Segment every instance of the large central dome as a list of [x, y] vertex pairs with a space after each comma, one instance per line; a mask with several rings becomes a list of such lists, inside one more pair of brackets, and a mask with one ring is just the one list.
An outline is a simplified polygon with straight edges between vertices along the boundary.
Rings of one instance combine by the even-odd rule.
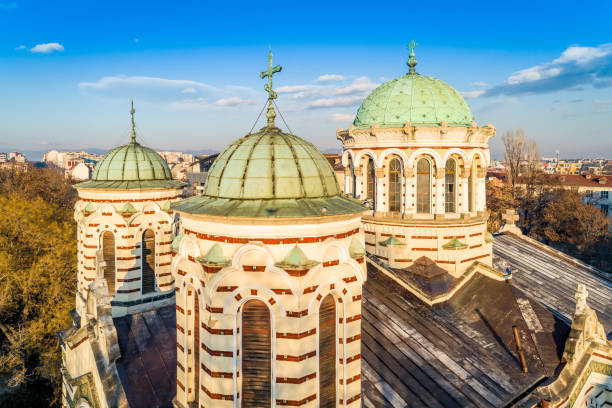
[[285, 133], [277, 128], [264, 128], [260, 132], [248, 135], [238, 140], [226, 148], [215, 161], [208, 175], [204, 195], [212, 197], [235, 199], [274, 199], [297, 198], [324, 198], [339, 195], [340, 191], [334, 172], [327, 160], [312, 144], [294, 135]]
[[316, 147], [297, 136], [283, 132], [275, 127], [265, 127], [256, 133], [250, 134], [238, 140], [226, 148], [217, 158], [213, 164], [208, 175], [203, 195], [185, 199], [173, 204], [173, 209], [187, 213], [231, 217], [260, 217], [271, 218], [304, 217], [360, 213], [366, 209], [357, 201], [342, 195], [334, 172], [329, 163]]
[[312, 144], [294, 135], [286, 133], [275, 127], [265, 127], [256, 133], [250, 134], [238, 140], [226, 148], [217, 158], [213, 164], [208, 175], [203, 195], [185, 199], [173, 204], [172, 208], [186, 213], [232, 217], [305, 217], [347, 214], [362, 212], [365, 208], [357, 201], [342, 195], [334, 172], [327, 160]]
[[468, 126], [474, 119], [470, 108], [461, 95], [453, 87], [438, 79], [413, 73], [409, 73], [403, 76], [384, 83], [374, 90], [364, 101], [360, 107], [353, 124], [358, 127], [369, 127], [375, 124], [382, 126], [402, 126], [407, 122], [414, 124], [424, 124], [439, 125], [442, 121], [451, 125]]

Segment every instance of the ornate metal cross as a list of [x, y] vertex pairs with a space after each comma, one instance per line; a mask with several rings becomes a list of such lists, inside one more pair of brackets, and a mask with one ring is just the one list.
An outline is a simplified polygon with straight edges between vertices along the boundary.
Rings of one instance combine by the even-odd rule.
[[413, 38], [407, 47], [409, 50], [409, 59], [407, 63], [409, 67], [409, 73], [415, 73], [415, 69], [414, 68], [417, 64], [418, 62], [415, 57], [414, 49], [418, 44]]
[[269, 93], [268, 102], [268, 107], [267, 111], [266, 116], [268, 120], [268, 127], [275, 127], [274, 120], [276, 116], [273, 105], [273, 100], [278, 97], [277, 93], [273, 89], [273, 75], [276, 73], [281, 72], [282, 66], [279, 65], [273, 66], [273, 55], [270, 49], [268, 57], [268, 67], [266, 71], [261, 72], [260, 77], [261, 79], [268, 78], [268, 83], [264, 85], [264, 89]]
[[131, 138], [131, 143], [135, 144], [136, 142], [135, 125], [135, 121], [134, 117], [135, 111], [133, 100], [131, 102], [131, 111], [130, 109], [132, 127]]

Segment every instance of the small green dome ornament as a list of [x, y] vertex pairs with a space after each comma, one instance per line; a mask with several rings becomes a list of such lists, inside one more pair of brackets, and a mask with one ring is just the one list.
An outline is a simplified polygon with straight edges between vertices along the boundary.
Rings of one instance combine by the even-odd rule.
[[414, 49], [418, 44], [413, 40], [408, 47], [410, 51], [407, 63], [409, 69], [408, 73], [400, 77], [384, 83], [374, 90], [363, 102], [359, 109], [353, 123], [354, 127], [368, 128], [375, 124], [381, 127], [400, 127], [409, 122], [414, 125], [437, 126], [444, 122], [451, 126], [470, 126], [474, 120], [471, 109], [459, 92], [446, 83], [438, 79], [418, 74], [415, 69], [418, 62], [415, 56]]
[[185, 183], [173, 179], [171, 172], [166, 161], [155, 151], [139, 144], [136, 140], [135, 122], [134, 117], [135, 110], [133, 100], [130, 113], [132, 126], [130, 143], [115, 148], [108, 152], [96, 165], [91, 180], [76, 185], [77, 188], [120, 189], [176, 188], [184, 187]]

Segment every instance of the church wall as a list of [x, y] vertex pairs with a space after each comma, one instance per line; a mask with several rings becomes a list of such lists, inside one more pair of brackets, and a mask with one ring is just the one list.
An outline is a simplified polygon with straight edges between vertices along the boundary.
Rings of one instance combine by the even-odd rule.
[[[330, 292], [337, 298], [337, 337], [336, 352], [339, 359], [337, 370], [337, 397], [349, 406], [358, 406], [360, 402], [360, 352], [361, 286], [365, 279], [365, 264], [363, 256], [353, 259], [348, 252], [352, 239], [364, 240], [359, 217], [351, 216], [342, 220], [325, 217], [323, 221], [299, 220], [289, 225], [280, 221], [263, 220], [262, 225], [219, 223], [181, 213], [181, 231], [185, 234], [173, 261], [173, 272], [176, 278], [178, 370], [177, 399], [184, 407], [188, 402], [190, 375], [189, 368], [190, 338], [185, 325], [189, 316], [187, 293], [190, 286], [201, 292], [197, 295], [202, 299], [200, 314], [202, 321], [200, 329], [202, 364], [200, 368], [200, 403], [204, 406], [234, 406], [240, 401], [241, 379], [239, 375], [241, 364], [240, 308], [250, 299], [258, 299], [267, 304], [271, 314], [272, 391], [274, 406], [287, 406], [299, 403], [303, 406], [317, 406], [318, 374], [318, 303]], [[277, 265], [297, 244], [309, 260], [318, 261], [308, 270], [283, 269]], [[197, 261], [218, 243], [229, 263], [222, 267], [208, 265]]]
[[[354, 170], [345, 173], [345, 185], [351, 186], [354, 176], [355, 191], [346, 186], [344, 191], [361, 199], [367, 199], [367, 165], [369, 160], [373, 160], [375, 167], [376, 196], [371, 213], [363, 217], [366, 246], [367, 251], [393, 267], [402, 268], [410, 266], [419, 257], [424, 256], [436, 261], [438, 265], [455, 276], [460, 276], [475, 260], [491, 265], [492, 259], [492, 244], [486, 240], [486, 169], [490, 159], [487, 141], [496, 131], [490, 124], [485, 127], [450, 127], [443, 123], [438, 126], [413, 126], [408, 122], [404, 127], [382, 128], [375, 125], [368, 129], [359, 129], [351, 127], [347, 130], [339, 130], [337, 134], [344, 147], [342, 160], [346, 170], [353, 166]], [[427, 159], [429, 164], [430, 194], [430, 213], [417, 213], [418, 182], [417, 163], [421, 158]], [[401, 164], [400, 176], [401, 200], [400, 211], [390, 212], [390, 162], [397, 158]], [[454, 201], [455, 211], [449, 213], [445, 212], [445, 166], [448, 159], [455, 160], [454, 180], [455, 186]], [[405, 244], [391, 248], [379, 244], [393, 235]], [[466, 248], [446, 249], [442, 247], [456, 237]]]
[[[100, 190], [94, 191], [81, 189], [79, 193], [79, 200], [75, 206], [75, 218], [78, 224], [78, 281], [77, 309], [80, 313], [83, 308], [83, 298], [86, 287], [94, 280], [96, 272], [95, 263], [97, 250], [101, 248], [101, 236], [108, 230], [114, 235], [115, 242], [116, 292], [113, 298], [113, 316], [120, 316], [149, 308], [153, 306], [158, 307], [167, 304], [172, 300], [173, 280], [171, 273], [171, 254], [170, 247], [173, 237], [173, 213], [169, 209], [169, 203], [180, 198], [180, 190], [136, 191], [118, 191]], [[155, 237], [156, 290], [151, 294], [141, 295], [142, 235], [146, 229], [153, 229]], [[153, 298], [157, 296], [164, 298], [153, 302], [142, 302], [143, 299]], [[134, 209], [129, 212], [121, 212], [128, 202]]]

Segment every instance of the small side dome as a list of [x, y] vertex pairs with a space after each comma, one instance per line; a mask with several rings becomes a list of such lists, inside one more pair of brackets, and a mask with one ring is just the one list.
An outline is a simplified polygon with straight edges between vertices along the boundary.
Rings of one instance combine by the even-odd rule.
[[167, 162], [155, 151], [139, 144], [136, 140], [134, 117], [135, 111], [132, 104], [132, 133], [130, 143], [115, 148], [108, 152], [96, 165], [91, 180], [76, 185], [77, 188], [143, 189], [148, 188], [180, 188], [186, 184], [173, 179]]
[[97, 163], [92, 177], [92, 181], [131, 181], [172, 180], [172, 175], [167, 163], [158, 153], [151, 149], [143, 146], [134, 141], [126, 145], [120, 146], [111, 150]]
[[370, 127], [375, 124], [384, 127], [402, 126], [406, 123], [429, 125], [438, 125], [444, 121], [451, 126], [469, 126], [474, 120], [470, 107], [460, 93], [451, 86], [441, 80], [416, 73], [415, 68], [417, 61], [414, 54], [415, 41], [410, 44], [410, 58], [407, 63], [410, 68], [407, 74], [382, 84], [368, 95], [358, 110], [353, 125], [357, 127]]

